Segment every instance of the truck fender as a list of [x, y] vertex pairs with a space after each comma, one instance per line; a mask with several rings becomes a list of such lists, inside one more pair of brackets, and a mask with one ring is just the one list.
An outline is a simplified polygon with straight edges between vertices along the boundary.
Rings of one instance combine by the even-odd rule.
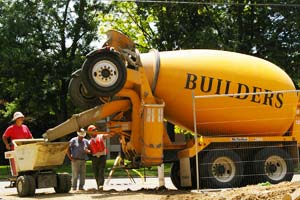
[[97, 54], [105, 52], [106, 53], [110, 53], [114, 54], [118, 56], [120, 56], [120, 53], [113, 48], [114, 47], [107, 46], [99, 49], [96, 49], [90, 52], [86, 55], [87, 59], [89, 57], [91, 57]]

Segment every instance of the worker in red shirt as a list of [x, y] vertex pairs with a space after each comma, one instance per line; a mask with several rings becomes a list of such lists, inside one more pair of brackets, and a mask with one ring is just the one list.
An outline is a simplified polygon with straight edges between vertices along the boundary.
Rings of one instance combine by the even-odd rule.
[[97, 126], [91, 125], [87, 128], [88, 132], [92, 133], [92, 137], [89, 141], [89, 148], [91, 152], [92, 167], [94, 175], [97, 185], [97, 189], [101, 191], [102, 190], [103, 190], [104, 181], [105, 177], [104, 178], [105, 173], [106, 163], [107, 155], [106, 157], [107, 152], [106, 145], [105, 146], [106, 141], [104, 141], [108, 138], [112, 137], [112, 135], [108, 134], [99, 134], [96, 127]]
[[2, 138], [7, 150], [14, 150], [14, 147], [9, 145], [8, 140], [9, 137], [12, 140], [10, 141], [17, 139], [31, 139], [32, 137], [32, 135], [29, 129], [26, 125], [23, 124], [24, 120], [24, 115], [20, 112], [15, 112], [13, 116], [12, 122], [13, 120], [15, 123], [9, 126], [6, 130], [2, 137]]
[[[32, 137], [32, 135], [29, 129], [26, 125], [23, 124], [24, 120], [24, 115], [20, 112], [15, 112], [13, 116], [12, 122], [13, 120], [14, 122], [14, 124], [9, 126], [6, 130], [2, 137], [2, 138], [7, 150], [14, 150], [14, 146], [12, 145], [10, 146], [8, 142], [8, 137], [12, 141], [16, 139], [31, 139]], [[9, 161], [10, 162], [11, 174], [13, 176], [17, 176], [18, 174], [16, 170], [16, 166], [14, 158], [10, 158]], [[15, 181], [11, 181], [10, 187], [15, 185]]]

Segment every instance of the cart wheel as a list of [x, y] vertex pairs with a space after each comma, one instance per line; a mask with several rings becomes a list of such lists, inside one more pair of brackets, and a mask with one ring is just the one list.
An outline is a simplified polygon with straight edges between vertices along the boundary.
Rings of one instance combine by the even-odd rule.
[[34, 177], [30, 175], [25, 175], [23, 176], [19, 176], [17, 179], [16, 184], [18, 195], [21, 197], [29, 196], [33, 196], [35, 194], [35, 190], [36, 186]]
[[29, 185], [29, 194], [27, 195], [32, 196], [35, 194], [36, 184], [34, 176], [30, 175], [28, 175]]
[[68, 174], [67, 174], [63, 173], [65, 174], [57, 174], [57, 187], [54, 187], [55, 192], [58, 193], [68, 193], [70, 191], [71, 187], [71, 176]]

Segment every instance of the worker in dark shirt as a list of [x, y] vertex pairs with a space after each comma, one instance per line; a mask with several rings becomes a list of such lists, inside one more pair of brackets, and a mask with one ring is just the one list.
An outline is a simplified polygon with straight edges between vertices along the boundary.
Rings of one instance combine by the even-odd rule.
[[86, 164], [87, 154], [90, 152], [88, 148], [89, 144], [87, 139], [85, 139], [86, 133], [84, 129], [80, 129], [77, 133], [78, 136], [71, 139], [69, 143], [69, 146], [67, 154], [72, 164], [72, 188], [73, 190], [77, 190], [77, 185], [78, 179], [79, 177], [79, 190], [84, 190], [85, 179], [86, 175]]

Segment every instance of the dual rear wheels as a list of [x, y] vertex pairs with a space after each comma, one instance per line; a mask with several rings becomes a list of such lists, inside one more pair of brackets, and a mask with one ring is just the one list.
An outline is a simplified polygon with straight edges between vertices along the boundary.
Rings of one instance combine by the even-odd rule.
[[126, 67], [124, 62], [118, 54], [106, 52], [97, 53], [88, 57], [83, 64], [82, 68], [74, 72], [71, 79], [69, 83], [68, 91], [72, 101], [74, 105], [82, 109], [91, 108], [102, 103], [100, 98], [105, 97], [105, 98], [114, 96], [117, 93], [122, 89], [126, 81], [127, 77], [127, 72]]
[[256, 154], [255, 159], [256, 163], [254, 164], [254, 168], [257, 173], [256, 178], [257, 176], [258, 182], [269, 182], [273, 184], [276, 184], [283, 181], [290, 181], [293, 177], [293, 161], [290, 155], [285, 151], [281, 149], [277, 148], [265, 148], [260, 151]]
[[71, 98], [72, 103], [77, 107], [83, 109], [88, 109], [96, 106], [100, 104], [101, 104], [100, 98], [90, 93], [86, 88], [83, 83], [80, 74], [81, 76], [81, 73], [82, 69], [79, 69], [73, 73], [72, 76], [72, 77], [69, 83], [68, 92]]
[[[201, 188], [225, 188], [242, 186], [244, 182], [255, 184], [262, 182], [268, 182], [275, 184], [284, 181], [290, 181], [293, 176], [293, 163], [289, 154], [281, 148], [264, 148], [256, 153], [254, 158], [251, 162], [242, 160], [238, 153], [232, 150], [210, 150], [203, 156], [199, 156], [199, 180]], [[171, 180], [176, 188], [183, 189], [180, 184], [180, 167], [179, 162], [174, 162], [171, 171]], [[196, 188], [196, 176], [195, 167], [191, 165], [192, 188]]]
[[217, 188], [238, 187], [243, 177], [244, 168], [240, 158], [238, 154], [231, 150], [226, 151], [209, 151], [204, 157], [202, 163], [200, 160], [200, 177], [203, 181], [204, 187]]

